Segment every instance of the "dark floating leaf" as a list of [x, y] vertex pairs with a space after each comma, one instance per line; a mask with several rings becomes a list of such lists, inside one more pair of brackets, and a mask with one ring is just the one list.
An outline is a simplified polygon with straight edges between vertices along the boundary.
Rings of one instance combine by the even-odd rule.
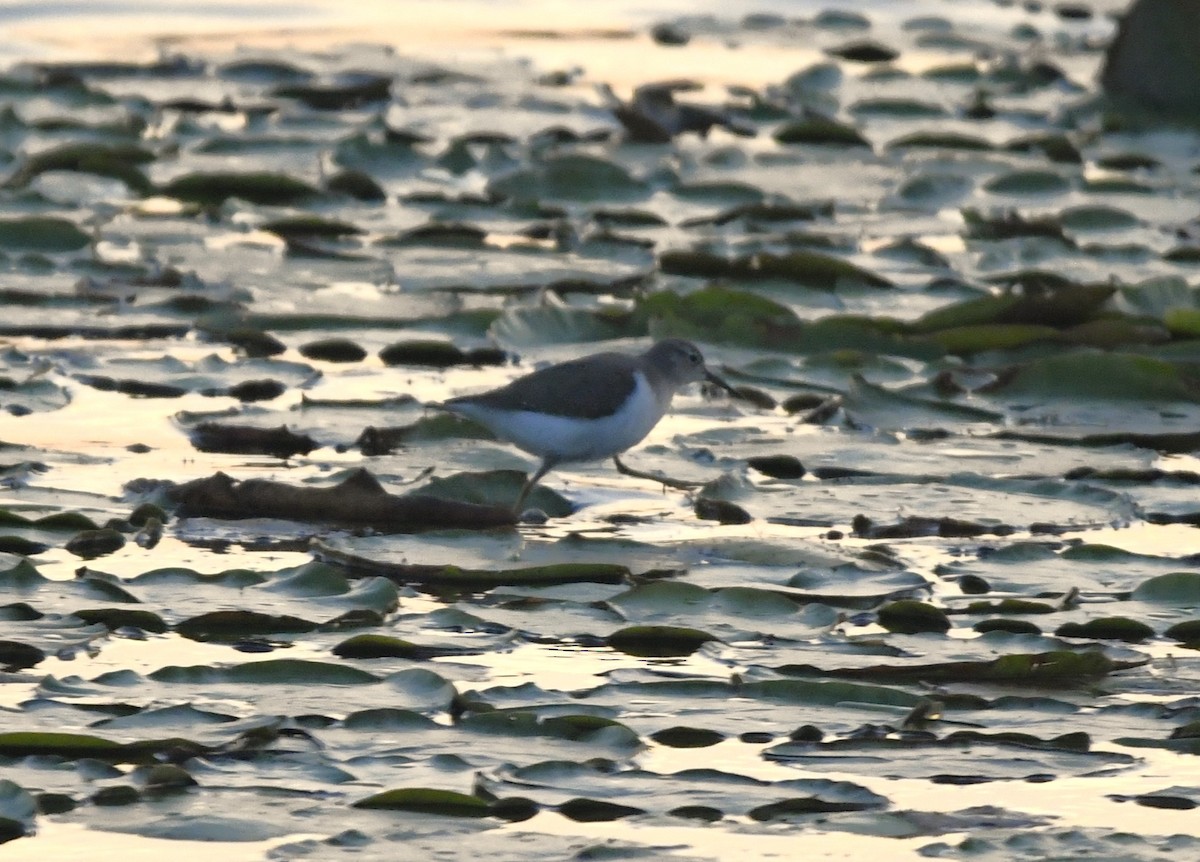
[[286, 385], [280, 381], [269, 379], [246, 380], [222, 390], [205, 390], [201, 394], [210, 395], [227, 395], [244, 402], [267, 401], [278, 397], [286, 391]]
[[[320, 542], [314, 542], [311, 549], [317, 558], [341, 566], [360, 576], [380, 576], [401, 584], [420, 584], [436, 589], [460, 590], [489, 588], [504, 585], [550, 586], [559, 584], [580, 583], [622, 584], [628, 581], [631, 572], [625, 566], [602, 563], [566, 563], [510, 569], [465, 569], [449, 565], [412, 564], [378, 561], [347, 553]], [[511, 513], [503, 512], [511, 520]]]
[[1165, 810], [1192, 810], [1200, 806], [1200, 802], [1181, 796], [1165, 794], [1140, 794], [1129, 798], [1138, 804], [1147, 807]]
[[741, 257], [727, 258], [710, 252], [698, 250], [667, 250], [660, 255], [659, 264], [665, 273], [710, 278], [725, 278], [755, 281], [778, 278], [793, 281], [819, 289], [832, 290], [840, 286], [861, 285], [876, 287], [890, 287], [891, 283], [888, 279], [833, 256], [814, 251], [795, 251], [779, 254], [764, 252]]
[[1070, 245], [1060, 220], [1050, 216], [1027, 218], [1014, 211], [1010, 211], [988, 215], [969, 208], [962, 211], [968, 237], [984, 240], [1000, 240], [1018, 237], [1043, 237], [1060, 240], [1065, 244]]
[[287, 347], [283, 342], [269, 333], [254, 329], [246, 328], [238, 328], [229, 331], [222, 336], [225, 340], [242, 350], [250, 358], [264, 358], [277, 355], [286, 351]]
[[186, 619], [176, 624], [174, 628], [177, 633], [192, 640], [209, 641], [219, 640], [224, 641], [236, 640], [257, 635], [303, 633], [317, 629], [317, 623], [287, 615], [274, 615], [245, 610], [219, 610]]
[[78, 804], [70, 795], [61, 793], [45, 792], [37, 795], [37, 813], [50, 816], [67, 813], [75, 809]]
[[1091, 739], [1087, 733], [1078, 731], [1065, 733], [1046, 740], [1028, 733], [1012, 732], [988, 733], [974, 730], [962, 730], [950, 734], [940, 742], [951, 744], [966, 742], [981, 742], [1005, 745], [1014, 745], [1035, 750], [1054, 750], [1085, 753], [1091, 750]]
[[[12, 337], [29, 337], [48, 340], [76, 337], [93, 340], [108, 339], [122, 341], [129, 340], [142, 341], [158, 339], [176, 339], [185, 337], [191, 328], [189, 324], [137, 324], [110, 326], [93, 326], [81, 323], [73, 323], [60, 325], [51, 323], [37, 324], [19, 324], [7, 325], [0, 323], [0, 335]], [[0, 222], [0, 246], [3, 246], [3, 224]], [[116, 388], [116, 384], [111, 382], [111, 378], [97, 378], [110, 380], [109, 389]], [[171, 390], [175, 387], [164, 387], [164, 391]], [[87, 375], [80, 375], [78, 379], [84, 379]], [[150, 387], [149, 392], [156, 391]]]
[[91, 559], [112, 553], [124, 547], [126, 543], [125, 537], [115, 529], [99, 529], [97, 530], [86, 530], [75, 535], [66, 543], [65, 548], [68, 552], [85, 559]]
[[1175, 640], [1182, 643], [1196, 643], [1200, 642], [1200, 620], [1191, 620], [1175, 624], [1170, 627], [1164, 632], [1164, 636]]
[[964, 612], [972, 614], [993, 613], [1016, 614], [1047, 614], [1055, 612], [1060, 609], [1049, 603], [1031, 600], [1015, 598], [1005, 598], [998, 602], [979, 601], [970, 603]]
[[717, 640], [714, 636], [701, 630], [686, 627], [653, 625], [639, 625], [624, 628], [612, 633], [607, 639], [607, 644], [612, 648], [630, 655], [658, 657], [690, 655], [708, 642]]
[[647, 813], [644, 809], [605, 801], [585, 798], [574, 798], [558, 806], [559, 813], [571, 820], [578, 822], [607, 822]]
[[886, 604], [878, 610], [878, 623], [889, 631], [906, 634], [914, 634], [922, 632], [947, 632], [951, 627], [951, 623], [944, 611], [930, 604], [914, 600], [906, 599]]
[[[743, 385], [733, 386], [730, 396], [736, 399], [752, 405], [763, 410], [773, 410], [778, 406], [778, 402], [769, 394], [755, 387]], [[718, 394], [723, 390], [713, 384], [705, 383], [702, 390], [707, 394]]]
[[332, 362], [360, 362], [367, 356], [367, 351], [355, 342], [347, 338], [328, 338], [302, 344], [298, 349], [301, 354], [307, 358]]
[[131, 190], [140, 194], [148, 194], [152, 188], [150, 181], [137, 165], [153, 161], [155, 157], [152, 152], [133, 144], [105, 144], [94, 141], [77, 143], [67, 143], [41, 151], [28, 157], [21, 166], [4, 183], [5, 187], [16, 188], [25, 187], [42, 173], [59, 170], [86, 173], [118, 179], [126, 184]]
[[351, 659], [404, 658], [421, 661], [444, 656], [456, 656], [476, 654], [480, 650], [467, 647], [440, 647], [420, 645], [399, 638], [375, 634], [360, 634], [338, 643], [332, 650], [337, 657]]
[[800, 479], [805, 475], [806, 471], [800, 460], [794, 456], [783, 454], [755, 456], [747, 458], [747, 464], [754, 469], [772, 478], [789, 480]]
[[473, 225], [458, 223], [430, 222], [410, 229], [397, 235], [385, 238], [379, 241], [380, 245], [390, 247], [401, 247], [412, 246], [450, 248], [485, 248], [487, 239], [488, 231]]
[[295, 64], [283, 60], [265, 58], [232, 61], [221, 65], [217, 70], [217, 74], [221, 77], [241, 82], [266, 84], [287, 82], [292, 83], [309, 80], [313, 77], [313, 73]]
[[235, 454], [263, 454], [286, 459], [298, 454], [306, 455], [320, 445], [310, 437], [297, 434], [282, 426], [276, 429], [266, 429], [249, 426], [224, 425], [213, 422], [205, 422], [194, 427], [189, 433], [189, 438], [197, 450], [205, 452], [221, 452]]
[[312, 215], [304, 215], [271, 220], [261, 224], [260, 229], [278, 236], [283, 239], [329, 237], [333, 238], [358, 235], [364, 233], [363, 229], [347, 222], [328, 219]]
[[890, 62], [899, 56], [899, 52], [878, 42], [862, 40], [864, 41], [854, 41], [832, 48], [826, 49], [826, 53], [847, 60], [865, 63], [879, 63]]
[[90, 624], [102, 624], [111, 631], [122, 628], [136, 628], [144, 631], [158, 634], [165, 633], [168, 627], [165, 621], [156, 613], [146, 610], [114, 607], [110, 608], [84, 609], [73, 611], [73, 615]]
[[279, 97], [295, 99], [316, 110], [342, 110], [390, 100], [392, 79], [386, 76], [363, 73], [346, 73], [326, 83], [296, 83], [279, 85], [272, 94]]
[[999, 631], [1014, 634], [1023, 634], [1036, 635], [1041, 634], [1041, 630], [1037, 625], [1025, 620], [1017, 620], [1001, 618], [996, 618], [982, 621], [973, 626], [974, 630], [982, 634], [994, 631]]
[[578, 153], [568, 153], [550, 157], [531, 171], [519, 171], [493, 180], [488, 187], [490, 193], [504, 198], [610, 202], [624, 200], [639, 200], [646, 197], [650, 190], [647, 184], [636, 178], [624, 167], [617, 163], [600, 157]]
[[540, 807], [532, 800], [522, 797], [508, 797], [491, 802], [489, 812], [491, 816], [510, 822], [521, 822], [532, 818], [540, 811]]
[[1002, 174], [984, 183], [984, 188], [993, 194], [1016, 195], [1044, 195], [1057, 194], [1067, 191], [1070, 187], [1069, 182], [1057, 172], [1046, 170], [1024, 170]]
[[387, 366], [410, 365], [444, 368], [471, 363], [466, 352], [449, 342], [429, 340], [401, 342], [387, 346], [380, 351], [380, 358]]
[[[1200, 263], [1200, 246], [1192, 245], [1177, 246], [1169, 250], [1162, 255], [1163, 259], [1169, 261], [1174, 262], [1191, 264]], [[1195, 327], [1192, 327], [1189, 334], [1195, 334]]]
[[1155, 635], [1154, 629], [1144, 623], [1124, 617], [1113, 617], [1090, 620], [1084, 623], [1064, 623], [1055, 632], [1056, 637], [1089, 638], [1105, 640], [1118, 640], [1130, 643], [1140, 643]]
[[754, 200], [750, 202], [739, 204], [721, 212], [714, 216], [691, 219], [685, 222], [685, 226], [724, 225], [739, 221], [749, 224], [807, 221], [831, 217], [833, 213], [833, 203], [829, 201], [801, 204], [787, 202]]
[[[132, 527], [139, 528], [146, 526], [149, 521], [156, 520], [161, 524], [170, 521], [168, 514], [160, 507], [152, 503], [141, 503], [133, 510], [127, 519]], [[82, 521], [89, 522], [75, 527], [73, 529], [94, 529], [95, 525], [90, 523], [90, 519], [79, 516]], [[39, 519], [40, 526], [47, 519]]]
[[1062, 328], [1076, 326], [1092, 319], [1117, 291], [1112, 285], [1080, 285], [1067, 282], [1048, 285], [1043, 289], [1013, 291], [971, 299], [939, 308], [927, 313], [911, 325], [914, 332], [931, 333], [941, 330], [984, 325], [1007, 324], [1035, 325]]
[[1200, 115], [1200, 71], [1189, 48], [1200, 29], [1192, 5], [1167, 2], [1139, 2], [1131, 5], [1120, 20], [1115, 37], [1108, 46], [1101, 74], [1101, 82], [1106, 94], [1122, 110], [1136, 115], [1151, 114], [1172, 116], [1188, 120]]
[[711, 823], [721, 820], [724, 816], [724, 812], [715, 807], [700, 805], [685, 805], [669, 810], [668, 815], [684, 819]]
[[1172, 605], [1183, 607], [1200, 607], [1200, 573], [1188, 571], [1180, 571], [1153, 577], [1143, 582], [1133, 591], [1132, 598], [1139, 601]]
[[44, 553], [50, 549], [50, 545], [32, 540], [19, 536], [0, 536], [0, 552], [22, 556], [35, 556]]
[[807, 821], [814, 814], [866, 810], [877, 807], [876, 803], [828, 800], [814, 796], [789, 799], [767, 804], [751, 809], [747, 814], [751, 819], [761, 822], [785, 820], [791, 817], [803, 817]]
[[114, 807], [135, 804], [141, 800], [141, 794], [137, 789], [129, 785], [114, 785], [101, 788], [93, 794], [90, 801], [96, 806], [107, 807]]
[[1042, 687], [1065, 687], [1089, 684], [1115, 671], [1144, 666], [1150, 659], [1125, 661], [1112, 659], [1098, 650], [1082, 651], [1058, 650], [1039, 654], [1009, 654], [989, 662], [962, 661], [919, 665], [884, 665], [821, 670], [810, 666], [787, 666], [780, 668], [781, 672], [804, 676], [813, 675], [894, 683], [911, 682], [938, 683], [965, 682]]
[[497, 507], [455, 502], [422, 495], [395, 496], [387, 493], [373, 476], [361, 469], [335, 486], [326, 488], [300, 487], [262, 479], [252, 479], [239, 482], [222, 473], [173, 487], [168, 495], [178, 505], [180, 516], [235, 519], [269, 517], [289, 519], [309, 523], [330, 523], [374, 526], [381, 529], [410, 530], [434, 527], [486, 528], [513, 524], [512, 512]]
[[195, 172], [181, 176], [161, 186], [158, 193], [181, 200], [211, 206], [219, 205], [234, 197], [259, 205], [285, 205], [303, 202], [318, 196], [320, 191], [307, 183], [285, 174], [268, 172]]
[[703, 748], [718, 744], [726, 738], [724, 734], [709, 729], [680, 726], [675, 726], [651, 733], [651, 738], [656, 742], [662, 745], [673, 748]]
[[185, 790], [192, 787], [198, 786], [198, 782], [183, 768], [175, 764], [163, 763], [135, 770], [134, 777], [141, 781], [148, 793], [160, 795]]
[[729, 501], [705, 497], [700, 497], [696, 500], [693, 508], [698, 519], [716, 521], [722, 524], [745, 524], [753, 521], [753, 516], [742, 507]]
[[[1165, 453], [1190, 453], [1200, 448], [1200, 432], [1153, 433], [1123, 432], [1110, 432], [1068, 437], [1060, 435], [1017, 430], [1003, 430], [989, 436], [999, 440], [1015, 440], [1064, 446], [1101, 447], [1128, 445]], [[1147, 522], [1156, 524], [1177, 523], [1190, 523], [1193, 515], [1171, 515], [1163, 513], [1148, 513]]]
[[0, 218], [0, 248], [15, 251], [52, 253], [75, 251], [90, 245], [92, 238], [69, 220], [53, 216], [16, 216]]
[[66, 759], [85, 758], [95, 758], [107, 761], [124, 759], [126, 746], [96, 736], [81, 734], [45, 732], [13, 732], [0, 734], [0, 754], [9, 757], [23, 757], [33, 755], [45, 755], [61, 757]]
[[830, 119], [819, 117], [813, 117], [800, 120], [791, 121], [781, 125], [772, 135], [779, 144], [798, 144], [870, 147], [870, 142], [853, 126]]
[[849, 112], [857, 116], [874, 116], [920, 118], [940, 118], [946, 115], [945, 109], [939, 104], [914, 99], [881, 97], [862, 99], [849, 106]]
[[965, 595], [976, 595], [985, 594], [991, 592], [991, 586], [987, 580], [979, 576], [971, 574], [964, 574], [957, 579], [958, 586]]
[[475, 818], [488, 817], [491, 812], [491, 804], [479, 797], [446, 790], [416, 787], [390, 790], [370, 796], [352, 803], [355, 808], [405, 811], [428, 815]]
[[1133, 213], [1121, 208], [1102, 205], [1084, 205], [1066, 208], [1060, 215], [1061, 221], [1065, 228], [1076, 231], [1093, 231], [1116, 230], [1134, 227], [1139, 224], [1139, 219]]
[[667, 22], [654, 24], [650, 31], [651, 38], [660, 45], [677, 46], [686, 45], [690, 40], [690, 34], [679, 25]]
[[[442, 499], [491, 506], [511, 506], [526, 481], [525, 473], [513, 470], [495, 470], [484, 472], [466, 472], [435, 478], [417, 490], [419, 494]], [[535, 487], [528, 497], [526, 503], [529, 507], [539, 509], [551, 517], [564, 517], [575, 511], [575, 506], [560, 494], [547, 487], [539, 485]]]
[[[909, 516], [894, 524], [874, 524], [870, 518], [860, 514], [852, 518], [852, 528], [857, 535], [874, 539], [910, 538], [924, 536], [961, 537], [973, 537], [986, 534], [1007, 535], [1013, 533], [1015, 528], [1005, 525], [987, 525], [948, 517], [938, 518], [915, 516]], [[820, 478], [834, 478], [824, 473]]]
[[362, 171], [351, 169], [346, 169], [336, 173], [325, 181], [325, 190], [330, 193], [342, 195], [364, 202], [381, 202], [387, 199], [386, 193], [380, 184], [368, 174]]
[[34, 646], [11, 640], [0, 640], [0, 667], [7, 672], [12, 672], [35, 666], [45, 658], [45, 653], [40, 649]]
[[980, 137], [952, 132], [916, 132], [890, 141], [886, 146], [890, 149], [913, 148], [939, 148], [974, 151], [986, 151], [995, 149], [994, 145], [985, 139]]
[[127, 379], [115, 379], [111, 377], [102, 375], [76, 375], [78, 381], [101, 391], [115, 391], [137, 397], [148, 398], [178, 398], [188, 393], [186, 388], [169, 384]]
[[1084, 160], [1077, 146], [1066, 135], [1059, 133], [1046, 133], [1023, 136], [1012, 140], [1005, 144], [1004, 149], [1013, 152], [1040, 153], [1055, 162], [1071, 164], [1080, 164]]

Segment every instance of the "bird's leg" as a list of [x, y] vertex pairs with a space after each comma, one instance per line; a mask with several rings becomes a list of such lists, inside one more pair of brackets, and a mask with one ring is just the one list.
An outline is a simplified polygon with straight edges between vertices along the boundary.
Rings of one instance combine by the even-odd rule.
[[659, 483], [665, 486], [683, 490], [688, 490], [703, 486], [705, 482], [677, 479], [671, 478], [659, 472], [642, 471], [627, 467], [618, 456], [613, 455], [613, 461], [619, 473], [637, 478], [645, 479]]
[[545, 458], [537, 470], [528, 477], [521, 490], [513, 506], [513, 513], [519, 517], [522, 511], [521, 507], [526, 498], [538, 481], [542, 478], [554, 467], [557, 462], [550, 458]]

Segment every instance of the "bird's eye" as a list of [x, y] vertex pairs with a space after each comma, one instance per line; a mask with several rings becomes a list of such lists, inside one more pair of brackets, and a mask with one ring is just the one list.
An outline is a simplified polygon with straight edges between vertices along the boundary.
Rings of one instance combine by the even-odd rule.
[[699, 353], [692, 353], [690, 356], [690, 361], [695, 365], [702, 364], [703, 360]]

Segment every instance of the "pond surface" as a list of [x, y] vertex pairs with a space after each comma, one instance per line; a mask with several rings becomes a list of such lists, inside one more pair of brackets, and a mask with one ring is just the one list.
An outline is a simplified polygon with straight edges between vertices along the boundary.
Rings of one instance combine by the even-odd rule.
[[[1199, 133], [1111, 114], [1094, 84], [1118, 3], [1040, 7], [932, 2], [603, 7], [562, 22], [543, 4], [362, 4], [195, 4], [8, 4], [0, 92], [0, 476], [0, 834], [6, 859], [159, 858], [297, 859], [398, 859], [486, 853], [497, 860], [611, 858], [1191, 858], [1200, 790], [1200, 532]], [[689, 390], [625, 463], [695, 485], [690, 491], [616, 473], [611, 463], [568, 465], [549, 474], [530, 500], [548, 519], [516, 526], [503, 516], [532, 459], [426, 404], [498, 385], [543, 364], [674, 336], [693, 339], [740, 396]]]

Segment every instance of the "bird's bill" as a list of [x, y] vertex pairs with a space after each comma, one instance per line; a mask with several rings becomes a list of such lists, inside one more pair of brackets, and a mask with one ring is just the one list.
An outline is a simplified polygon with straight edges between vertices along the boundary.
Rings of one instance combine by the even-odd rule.
[[712, 372], [706, 369], [705, 372], [705, 380], [717, 386], [732, 395], [737, 396], [736, 390], [721, 378]]

